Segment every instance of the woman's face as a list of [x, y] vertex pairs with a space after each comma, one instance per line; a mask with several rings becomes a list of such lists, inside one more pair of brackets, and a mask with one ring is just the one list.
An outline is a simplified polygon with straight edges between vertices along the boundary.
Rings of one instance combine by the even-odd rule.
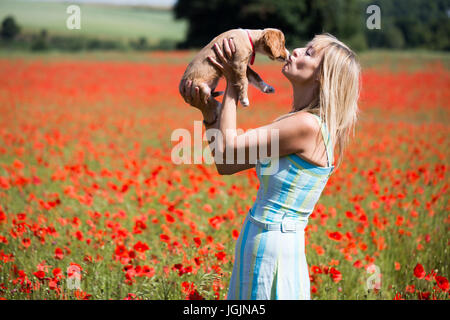
[[290, 80], [292, 84], [302, 84], [313, 83], [317, 78], [317, 73], [320, 63], [322, 59], [322, 53], [316, 52], [311, 42], [306, 47], [294, 49], [288, 60], [282, 69], [282, 73]]

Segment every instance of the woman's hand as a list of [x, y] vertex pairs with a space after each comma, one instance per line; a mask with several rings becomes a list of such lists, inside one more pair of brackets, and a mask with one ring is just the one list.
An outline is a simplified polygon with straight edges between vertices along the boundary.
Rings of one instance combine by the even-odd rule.
[[[223, 51], [218, 44], [219, 43], [215, 43], [213, 48], [220, 62], [219, 62], [211, 56], [208, 56], [208, 60], [217, 68], [220, 70], [227, 80], [227, 82], [235, 82], [235, 72], [233, 68], [233, 56], [236, 51], [235, 45], [232, 39], [223, 38]], [[225, 53], [225, 56], [223, 52], [224, 51]]]
[[186, 103], [187, 103], [201, 111], [206, 122], [210, 122], [217, 118], [218, 114], [218, 108], [221, 104], [214, 98], [224, 92], [214, 92], [208, 99], [206, 103], [201, 99], [200, 90], [199, 86], [193, 86], [191, 80], [182, 80], [180, 83], [179, 90]]
[[207, 104], [205, 104], [205, 102], [200, 99], [200, 94], [199, 90], [200, 90], [198, 86], [193, 86], [192, 84], [192, 80], [187, 80], [183, 79], [180, 83], [179, 87], [179, 91], [183, 98], [184, 98], [185, 102], [196, 108], [197, 108], [202, 111], [206, 108]]

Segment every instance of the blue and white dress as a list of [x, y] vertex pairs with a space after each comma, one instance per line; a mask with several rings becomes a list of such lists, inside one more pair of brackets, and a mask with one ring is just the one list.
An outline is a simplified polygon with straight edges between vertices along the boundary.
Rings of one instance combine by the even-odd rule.
[[[235, 246], [235, 258], [227, 296], [228, 300], [258, 300], [279, 299], [288, 300], [299, 299], [310, 300], [310, 282], [308, 268], [305, 253], [305, 245], [304, 230], [308, 222], [309, 216], [312, 212], [334, 168], [333, 163], [333, 152], [329, 133], [325, 125], [316, 114], [326, 146], [328, 162], [328, 167], [321, 167], [306, 161], [294, 154], [288, 155], [264, 164], [259, 161], [256, 165], [256, 171], [260, 184], [255, 202], [246, 217]], [[266, 170], [273, 170], [269, 174]]]

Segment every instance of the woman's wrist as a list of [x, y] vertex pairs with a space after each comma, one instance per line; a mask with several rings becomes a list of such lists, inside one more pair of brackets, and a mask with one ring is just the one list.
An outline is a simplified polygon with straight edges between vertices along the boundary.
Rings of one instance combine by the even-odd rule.
[[227, 81], [227, 84], [225, 94], [230, 97], [237, 99], [238, 99], [239, 93], [238, 95], [239, 89], [239, 85], [236, 84], [230, 81]]

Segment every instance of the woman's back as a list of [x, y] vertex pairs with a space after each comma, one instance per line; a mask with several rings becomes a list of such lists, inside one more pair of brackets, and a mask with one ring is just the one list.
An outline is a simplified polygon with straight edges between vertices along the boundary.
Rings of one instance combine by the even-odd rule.
[[318, 166], [307, 161], [294, 154], [284, 156], [266, 163], [257, 162], [256, 170], [260, 183], [256, 200], [251, 210], [251, 216], [262, 222], [272, 223], [275, 222], [280, 223], [284, 215], [296, 220], [307, 221], [309, 216], [312, 212], [334, 168], [333, 164], [333, 151], [329, 133], [325, 125], [318, 116], [314, 115], [319, 123], [325, 144], [328, 162], [328, 166], [324, 167]]

